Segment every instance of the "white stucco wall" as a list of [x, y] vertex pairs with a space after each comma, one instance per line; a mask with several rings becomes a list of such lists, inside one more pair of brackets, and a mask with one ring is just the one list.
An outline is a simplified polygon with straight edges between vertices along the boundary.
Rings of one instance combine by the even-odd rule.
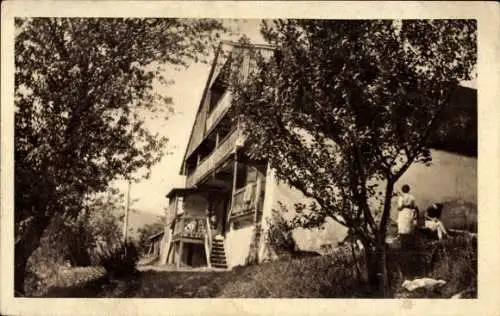
[[[347, 228], [341, 225], [330, 218], [328, 218], [321, 228], [309, 229], [298, 228], [293, 231], [293, 236], [300, 250], [313, 251], [320, 251], [322, 244], [330, 244], [335, 246], [346, 237], [347, 232]], [[280, 210], [279, 201], [287, 208], [288, 212], [282, 214], [286, 219], [291, 220], [296, 214], [294, 204], [297, 203], [303, 203], [308, 206], [312, 201], [312, 199], [306, 197], [298, 190], [282, 182], [278, 182], [273, 195], [272, 209]]]
[[[422, 164], [413, 164], [397, 183], [396, 188], [404, 184], [410, 184], [411, 192], [415, 197], [418, 205], [422, 212], [433, 203], [440, 202], [461, 201], [477, 203], [477, 158], [441, 151], [431, 150], [433, 161], [429, 167]], [[288, 208], [289, 212], [284, 214], [285, 218], [291, 219], [295, 215], [294, 204], [299, 202], [307, 204], [312, 200], [307, 198], [299, 191], [281, 182], [277, 182], [272, 171], [268, 171], [268, 177], [266, 181], [266, 191], [263, 216], [263, 226], [267, 230], [266, 219], [270, 217], [273, 209], [279, 209], [279, 200]], [[321, 252], [321, 244], [330, 244], [334, 246], [345, 238], [348, 229], [328, 217], [323, 230], [313, 229], [297, 229], [292, 233], [300, 249]], [[261, 242], [260, 257], [266, 257], [265, 245]], [[391, 214], [393, 220], [397, 220], [397, 210], [393, 207]]]
[[456, 200], [460, 200], [472, 202], [477, 202], [477, 158], [464, 156], [457, 154], [442, 151], [432, 150], [432, 164], [428, 167], [422, 164], [413, 164], [399, 180], [396, 187], [400, 188], [404, 184], [410, 185], [411, 189], [411, 193], [415, 196], [417, 204], [422, 211], [433, 203], [440, 202], [446, 202]]
[[265, 192], [264, 197], [262, 213], [262, 219], [261, 223], [262, 227], [262, 234], [259, 243], [259, 247], [258, 258], [259, 262], [273, 258], [273, 254], [271, 250], [268, 246], [266, 240], [266, 236], [268, 228], [268, 223], [267, 219], [271, 218], [272, 212], [272, 208], [274, 197], [274, 193], [277, 186], [277, 181], [275, 177], [274, 170], [268, 166], [266, 172], [266, 176], [264, 184], [265, 188], [264, 189]]
[[[233, 228], [234, 224], [226, 235], [225, 244], [225, 248], [227, 263], [229, 268], [240, 265], [244, 265], [247, 258], [249, 254], [250, 246], [252, 240], [254, 225], [250, 222], [237, 225], [242, 227], [234, 227]], [[252, 221], [249, 217], [248, 221]]]

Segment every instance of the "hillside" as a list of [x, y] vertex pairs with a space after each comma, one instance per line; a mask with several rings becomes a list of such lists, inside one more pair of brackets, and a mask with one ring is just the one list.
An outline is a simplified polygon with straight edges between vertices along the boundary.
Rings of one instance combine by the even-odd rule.
[[132, 210], [129, 214], [129, 236], [133, 238], [137, 238], [137, 230], [145, 225], [152, 224], [156, 222], [164, 221], [164, 216], [156, 214], [149, 212], [136, 210]]

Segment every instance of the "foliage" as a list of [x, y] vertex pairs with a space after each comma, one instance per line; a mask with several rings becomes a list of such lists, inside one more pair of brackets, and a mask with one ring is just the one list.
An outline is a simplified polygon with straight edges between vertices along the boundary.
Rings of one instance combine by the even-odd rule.
[[384, 284], [381, 292], [387, 293], [386, 272], [379, 274], [376, 270], [385, 270], [384, 243], [395, 183], [413, 162], [429, 163], [432, 159], [428, 145], [429, 137], [439, 123], [440, 114], [446, 109], [459, 82], [471, 79], [476, 62], [476, 22], [471, 20], [405, 20], [401, 21], [381, 20], [279, 20], [263, 23], [261, 31], [265, 39], [276, 48], [274, 57], [265, 59], [256, 50], [247, 50], [257, 66], [246, 81], [244, 76], [233, 76], [233, 115], [245, 129], [250, 156], [255, 159], [266, 159], [275, 170], [277, 177], [295, 187], [314, 200], [308, 212], [306, 205], [299, 205], [300, 214], [295, 223], [305, 228], [320, 226], [328, 216], [353, 230], [369, 251], [374, 247], [377, 258], [372, 271], [372, 276], [383, 275], [383, 280], [372, 282]]
[[148, 238], [157, 233], [163, 232], [165, 229], [165, 225], [164, 221], [159, 221], [157, 222], [145, 225], [145, 226], [138, 228], [138, 239], [137, 243], [138, 247], [138, 250], [140, 254], [145, 255], [147, 252], [149, 248], [150, 244]]
[[283, 216], [281, 212], [277, 210], [273, 210], [272, 213], [271, 218], [267, 219], [268, 223], [267, 236], [266, 235], [267, 242], [274, 251], [278, 253], [285, 252], [292, 252], [295, 250], [296, 244], [292, 234], [293, 227], [290, 224]]
[[213, 40], [217, 39], [220, 31], [225, 31], [220, 22], [212, 20], [113, 18], [16, 18], [15, 57], [15, 157], [16, 291], [21, 293], [26, 261], [39, 244], [41, 236], [55, 214], [74, 216], [81, 213], [86, 195], [104, 190], [111, 180], [121, 177], [131, 177], [133, 172], [140, 172], [146, 176], [150, 167], [161, 159], [166, 138], [151, 133], [144, 125], [145, 117], [171, 110], [171, 99], [157, 93], [157, 88], [168, 84], [169, 74], [163, 74], [175, 67], [182, 67], [207, 55]]
[[108, 189], [107, 193], [98, 195], [88, 200], [85, 213], [83, 212], [73, 219], [60, 216], [55, 217], [44, 233], [41, 239], [39, 248], [33, 252], [28, 261], [25, 288], [26, 295], [31, 296], [43, 293], [60, 280], [60, 269], [66, 269], [70, 267], [79, 267], [97, 264], [94, 252], [97, 246], [103, 244], [112, 244], [121, 237], [120, 223], [123, 212], [120, 208], [123, 204], [123, 195], [112, 189]]
[[100, 250], [97, 254], [99, 265], [105, 269], [107, 273], [115, 277], [124, 277], [130, 275], [136, 271], [135, 267], [139, 259], [139, 253], [135, 244], [130, 242], [125, 243], [117, 243], [113, 245], [109, 245]]
[[411, 293], [399, 287], [405, 279], [398, 273], [401, 254], [396, 249], [390, 253], [392, 265], [390, 269], [394, 282], [392, 291], [395, 293], [396, 297], [419, 298], [448, 298], [455, 294], [464, 291], [473, 292], [477, 293], [477, 238], [466, 234], [460, 235], [453, 235], [442, 241], [430, 240], [422, 234], [417, 235], [418, 240], [414, 258], [413, 268], [419, 276], [424, 276], [436, 279], [445, 280], [447, 283], [441, 289], [434, 291], [418, 290]]

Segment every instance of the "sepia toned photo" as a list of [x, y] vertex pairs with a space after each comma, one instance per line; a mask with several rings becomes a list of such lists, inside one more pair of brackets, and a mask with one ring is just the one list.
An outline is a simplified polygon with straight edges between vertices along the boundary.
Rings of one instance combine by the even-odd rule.
[[482, 235], [478, 219], [479, 192], [478, 171], [479, 136], [478, 83], [478, 20], [473, 18], [373, 18], [369, 19], [311, 18], [111, 17], [34, 16], [28, 15], [13, 18], [13, 160], [12, 285], [14, 298], [111, 298], [128, 299], [222, 298], [397, 299], [479, 299], [479, 274], [478, 239]]

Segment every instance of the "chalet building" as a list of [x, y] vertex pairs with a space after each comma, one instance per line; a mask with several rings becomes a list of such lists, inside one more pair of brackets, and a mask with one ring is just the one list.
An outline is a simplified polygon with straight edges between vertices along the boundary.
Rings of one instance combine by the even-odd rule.
[[[232, 53], [248, 49], [232, 43], [222, 42], [212, 65], [197, 113], [180, 172], [186, 177], [185, 187], [172, 189], [168, 194], [169, 206], [166, 215], [166, 225], [160, 253], [159, 264], [173, 264], [179, 266], [228, 268], [271, 259], [275, 256], [265, 240], [272, 209], [279, 209], [281, 204], [293, 210], [293, 203], [309, 201], [302, 193], [277, 180], [272, 169], [264, 162], [249, 161], [245, 155], [245, 144], [240, 127], [236, 124], [232, 124], [227, 114], [232, 100], [227, 85]], [[411, 167], [402, 181], [411, 185], [422, 209], [430, 203], [463, 199], [476, 203], [476, 158], [474, 154], [452, 153], [437, 137], [434, 141], [444, 149], [433, 151], [435, 164], [430, 167], [418, 165]], [[322, 251], [325, 245], [335, 245], [344, 239], [347, 233], [346, 229], [329, 219], [322, 229], [298, 229], [292, 233], [300, 250]], [[465, 108], [472, 108], [475, 116], [475, 90], [466, 88], [468, 95]], [[242, 74], [247, 76], [253, 63], [249, 54], [244, 55]], [[258, 49], [265, 56], [273, 56], [272, 47], [256, 45], [251, 49]], [[474, 132], [472, 136], [474, 142], [478, 135]], [[465, 143], [457, 139], [458, 144]]]

